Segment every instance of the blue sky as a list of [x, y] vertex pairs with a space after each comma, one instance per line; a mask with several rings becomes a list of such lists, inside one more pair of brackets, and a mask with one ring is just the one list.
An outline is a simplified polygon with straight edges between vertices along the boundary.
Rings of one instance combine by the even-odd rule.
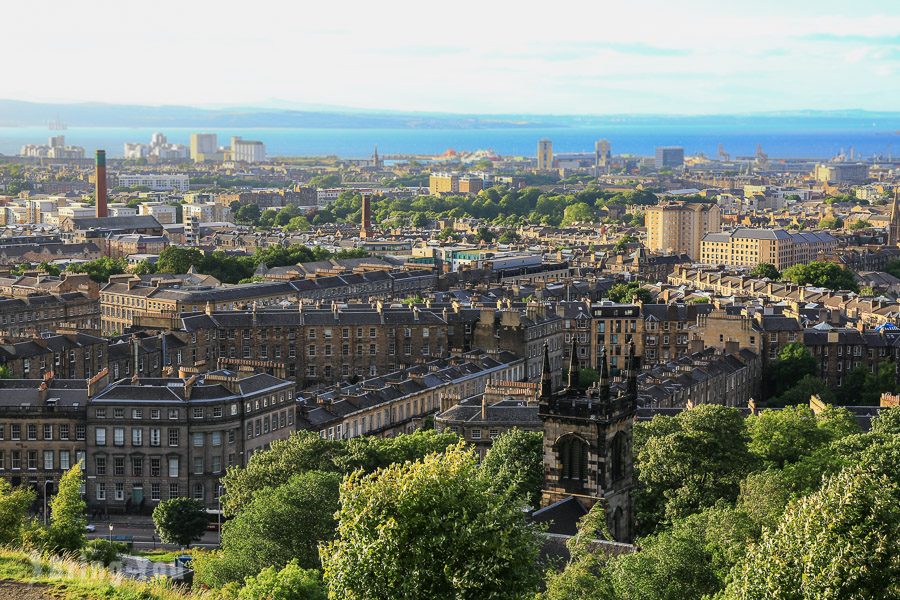
[[[85, 0], [78, 2], [12, 2], [3, 7], [5, 60], [0, 97], [41, 101], [95, 101], [156, 104], [301, 106], [326, 105], [382, 109], [474, 113], [587, 114], [648, 113], [705, 114], [810, 109], [900, 110], [900, 1], [764, 0], [745, 2], [686, 0], [527, 2], [458, 0], [454, 3], [345, 1], [156, 0], [152, 2]], [[104, 66], [105, 78], [93, 68], [98, 61]]]

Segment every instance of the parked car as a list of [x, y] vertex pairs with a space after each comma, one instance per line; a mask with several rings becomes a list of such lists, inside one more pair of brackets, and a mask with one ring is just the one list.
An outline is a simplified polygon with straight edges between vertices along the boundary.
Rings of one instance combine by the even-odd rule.
[[96, 526], [93, 524], [87, 524], [85, 527], [85, 531], [89, 533], [92, 533], [96, 531]]

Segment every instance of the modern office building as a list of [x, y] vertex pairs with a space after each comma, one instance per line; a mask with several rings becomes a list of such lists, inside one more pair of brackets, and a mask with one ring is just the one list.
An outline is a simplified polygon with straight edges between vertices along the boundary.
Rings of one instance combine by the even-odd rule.
[[168, 191], [173, 190], [185, 192], [190, 190], [189, 176], [185, 174], [171, 174], [123, 173], [118, 175], [117, 182], [117, 186], [130, 188], [139, 187], [144, 187], [154, 191]]
[[861, 163], [834, 163], [832, 164], [817, 164], [813, 175], [818, 182], [826, 183], [830, 182], [835, 183], [864, 183], [868, 178], [868, 173], [869, 169], [868, 165]]
[[664, 169], [681, 168], [684, 163], [684, 147], [657, 147], [655, 155], [655, 167], [658, 169]]
[[647, 246], [651, 251], [676, 254], [685, 253], [696, 261], [701, 255], [701, 241], [706, 234], [721, 231], [721, 209], [714, 203], [691, 203], [672, 201], [649, 207], [645, 210], [648, 241]]

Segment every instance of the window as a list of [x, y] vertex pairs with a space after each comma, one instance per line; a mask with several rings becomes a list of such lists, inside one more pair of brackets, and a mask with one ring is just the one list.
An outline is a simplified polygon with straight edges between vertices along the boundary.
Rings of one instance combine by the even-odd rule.
[[160, 419], [161, 413], [160, 409], [151, 409], [150, 414], [150, 418], [156, 420]]
[[150, 428], [150, 446], [158, 447], [160, 444], [161, 430], [158, 428]]
[[96, 499], [99, 501], [106, 501], [106, 488], [105, 483], [99, 481], [96, 485]]
[[158, 501], [161, 499], [160, 490], [160, 485], [157, 481], [151, 484], [150, 499], [153, 501]]
[[86, 426], [83, 424], [76, 424], [76, 440], [80, 441], [84, 441], [86, 436]]
[[14, 470], [21, 470], [21, 452], [17, 450], [13, 450], [11, 453], [11, 468]]
[[177, 483], [169, 483], [169, 498], [175, 498], [180, 495], [179, 484]]
[[27, 464], [29, 470], [37, 470], [38, 466], [38, 455], [36, 450], [32, 450], [27, 453], [28, 466]]
[[10, 428], [11, 434], [11, 440], [21, 440], [21, 424], [11, 424]]
[[170, 457], [168, 460], [168, 476], [172, 478], [177, 478], [179, 475], [179, 463], [177, 457]]
[[221, 466], [221, 456], [213, 456], [212, 459], [212, 473], [220, 473], [222, 469]]
[[204, 488], [203, 484], [198, 482], [194, 486], [194, 499], [200, 501], [204, 500]]
[[46, 471], [53, 470], [54, 466], [54, 452], [51, 450], [45, 450], [43, 453], [43, 469]]
[[161, 459], [158, 457], [151, 457], [150, 462], [150, 477], [159, 477], [161, 473]]
[[174, 420], [178, 419], [178, 409], [169, 409], [168, 412], [168, 417], [170, 420]]
[[168, 445], [171, 447], [177, 447], [179, 444], [179, 430], [176, 428], [168, 428]]
[[124, 418], [124, 408], [115, 408], [114, 411], [114, 418], [119, 419], [120, 419]]
[[114, 475], [119, 476], [124, 476], [125, 472], [125, 458], [120, 456], [116, 456], [118, 457], [114, 457]]
[[106, 409], [104, 408], [99, 408], [95, 409], [95, 417], [99, 419], [103, 419], [106, 418]]
[[132, 446], [142, 446], [142, 428], [132, 428]]
[[66, 471], [70, 469], [70, 451], [66, 450], [61, 450], [59, 455], [60, 463], [60, 470]]
[[193, 463], [193, 468], [194, 466], [193, 473], [196, 474], [203, 474], [204, 470], [204, 461], [202, 457], [195, 457]]
[[53, 440], [53, 434], [52, 432], [53, 428], [52, 424], [44, 424], [43, 427], [43, 440]]
[[138, 477], [143, 477], [143, 457], [136, 456], [132, 458], [132, 472], [133, 476]]
[[37, 440], [37, 428], [36, 424], [27, 424], [27, 440]]
[[204, 434], [201, 432], [192, 434], [192, 445], [195, 447], [203, 447], [204, 443]]
[[[63, 441], [69, 440], [70, 434], [70, 426], [67, 424], [59, 424], [59, 432], [60, 440], [65, 440]], [[2, 435], [0, 435], [0, 439], [2, 439]]]
[[125, 435], [125, 428], [115, 427], [114, 430], [114, 446], [123, 446], [125, 442], [124, 443]]
[[223, 415], [223, 411], [222, 407], [214, 407], [213, 410], [213, 417], [216, 418], [221, 418]]
[[115, 500], [120, 501], [124, 500], [124, 482], [115, 482]]
[[95, 469], [96, 475], [106, 475], [106, 457], [101, 456], [97, 456], [95, 459]]
[[143, 410], [141, 409], [133, 409], [132, 412], [132, 418], [135, 419], [142, 419], [143, 417]]
[[475, 429], [471, 431], [471, 438], [474, 440], [480, 440], [482, 436], [482, 431], [479, 429]]
[[212, 432], [211, 435], [211, 444], [214, 446], [220, 446], [221, 444], [221, 432]]
[[106, 446], [106, 429], [101, 427], [95, 429], [95, 445], [100, 446]]

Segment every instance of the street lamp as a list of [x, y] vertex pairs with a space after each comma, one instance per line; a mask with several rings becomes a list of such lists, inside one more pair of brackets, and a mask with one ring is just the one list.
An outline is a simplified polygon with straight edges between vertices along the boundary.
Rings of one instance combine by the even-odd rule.
[[218, 509], [217, 513], [218, 527], [218, 545], [221, 546], [222, 534], [222, 517], [221, 496], [224, 489], [223, 485], [217, 485], [217, 497]]
[[109, 531], [109, 541], [112, 541], [112, 536], [113, 528], [114, 528], [112, 523], [109, 523], [108, 527]]
[[45, 528], [48, 524], [48, 490], [47, 492], [48, 485], [54, 482], [51, 480], [45, 480], [44, 484], [43, 495], [43, 519]]

